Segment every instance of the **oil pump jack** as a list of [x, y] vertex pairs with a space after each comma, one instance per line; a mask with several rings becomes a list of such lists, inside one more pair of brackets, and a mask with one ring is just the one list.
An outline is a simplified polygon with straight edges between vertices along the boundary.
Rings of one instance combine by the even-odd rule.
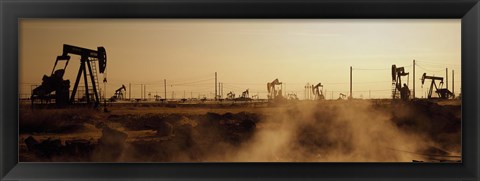
[[243, 91], [241, 96], [233, 100], [238, 101], [249, 101], [253, 100], [249, 97], [249, 89], [245, 89], [247, 90]]
[[[117, 100], [123, 100], [124, 98], [124, 93], [126, 90], [125, 84], [124, 86], [122, 83], [122, 86], [116, 90], [114, 95], [110, 98], [110, 101], [113, 102]], [[157, 96], [156, 94], [155, 96]]]
[[[426, 79], [430, 79], [431, 81], [430, 87], [428, 91], [428, 99], [431, 99], [432, 97], [433, 89], [435, 86], [436, 91], [434, 92], [437, 93], [437, 98], [446, 99], [453, 97], [454, 97], [453, 93], [446, 88], [442, 88], [443, 86], [443, 77], [429, 76], [425, 75], [427, 74], [425, 72], [422, 76], [421, 80], [422, 82], [422, 87], [424, 84]], [[439, 85], [437, 88], [437, 84], [434, 82], [438, 80], [439, 81], [440, 81]]]
[[[392, 99], [396, 99], [401, 98], [401, 100], [408, 100], [410, 96], [410, 91], [407, 84], [404, 83], [402, 88], [402, 77], [407, 76], [407, 82], [408, 84], [408, 79], [409, 73], [405, 71], [404, 67], [396, 67], [395, 63], [394, 65], [392, 65], [392, 89]], [[400, 93], [400, 96], [397, 94]]]
[[241, 98], [249, 98], [249, 91], [247, 88], [246, 91], [242, 92]]
[[312, 87], [312, 91], [315, 96], [315, 99], [318, 100], [324, 100], [325, 98], [323, 94], [323, 85], [320, 83], [318, 83], [318, 84]]
[[[99, 105], [100, 101], [97, 88], [98, 84], [95, 62], [98, 61], [99, 67], [99, 71], [103, 74], [106, 68], [107, 59], [106, 52], [104, 47], [98, 47], [97, 50], [92, 50], [88, 49], [65, 44], [63, 48], [63, 52], [62, 57], [69, 57], [69, 54], [78, 55], [80, 56], [80, 67], [76, 79], [75, 83], [70, 99], [70, 103], [74, 103], [75, 99], [75, 96], [77, 92], [79, 81], [80, 83], [80, 78], [83, 73], [84, 79], [86, 100], [87, 104], [90, 104], [91, 99], [90, 99], [88, 79], [87, 77], [90, 76], [92, 87], [93, 94], [94, 98], [94, 106], [96, 107]], [[87, 72], [87, 67], [88, 69], [88, 75]]]
[[282, 95], [282, 91], [281, 89], [277, 90], [276, 90], [275, 86], [278, 85], [283, 85], [281, 84], [283, 83], [278, 81], [280, 80], [276, 79], [274, 81], [267, 83], [267, 87], [269, 95], [268, 96], [269, 101], [271, 99], [275, 100], [276, 99], [283, 98]]
[[230, 100], [234, 100], [235, 98], [235, 92], [234, 94], [231, 90], [227, 95], [227, 99]]
[[[32, 92], [32, 106], [36, 98], [45, 99], [49, 100], [53, 91], [55, 91], [55, 101], [57, 105], [71, 104], [75, 103], [75, 98], [82, 73], [84, 75], [85, 91], [86, 103], [89, 104], [92, 100], [90, 99], [88, 75], [89, 76], [94, 98], [94, 106], [97, 107], [100, 102], [97, 87], [99, 86], [97, 77], [96, 61], [98, 61], [100, 73], [104, 73], [107, 61], [105, 47], [98, 47], [97, 50], [92, 50], [65, 44], [63, 46], [63, 54], [57, 57], [51, 76], [44, 75], [42, 85], [36, 88]], [[63, 80], [64, 73], [70, 59], [70, 54], [80, 56], [80, 66], [72, 93], [68, 99], [70, 84], [70, 80]], [[64, 68], [54, 71], [59, 61], [66, 61]], [[88, 68], [88, 74], [86, 73]]]

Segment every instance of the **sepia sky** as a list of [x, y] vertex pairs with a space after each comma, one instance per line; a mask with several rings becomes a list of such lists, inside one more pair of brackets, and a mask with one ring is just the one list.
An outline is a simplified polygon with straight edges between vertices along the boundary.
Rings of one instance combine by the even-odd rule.
[[[296, 93], [299, 98], [304, 99], [304, 87], [307, 83], [314, 84], [321, 82], [325, 87], [327, 99], [338, 98], [339, 93], [349, 94], [349, 67], [353, 65], [353, 96], [357, 98], [391, 98], [391, 64], [405, 67], [410, 74], [408, 87], [413, 88], [412, 59], [417, 60], [416, 73], [416, 97], [424, 96], [430, 81], [422, 88], [420, 78], [423, 73], [445, 77], [445, 68], [449, 69], [449, 89], [452, 90], [451, 71], [455, 69], [455, 94], [460, 93], [461, 69], [461, 20], [455, 20], [269, 20], [150, 19], [146, 20], [130, 19], [121, 20], [105, 19], [77, 19], [21, 19], [19, 30], [19, 51], [20, 93], [22, 97], [30, 94], [31, 84], [40, 84], [44, 74], [50, 74], [57, 56], [62, 53], [63, 43], [93, 49], [103, 45], [107, 52], [107, 71], [105, 75], [99, 74], [99, 82], [107, 75], [107, 97], [112, 96], [115, 90], [123, 84], [127, 86], [132, 85], [132, 98], [140, 98], [140, 84], [146, 84], [148, 92], [164, 97], [163, 79], [167, 79], [167, 98], [196, 97], [213, 97], [214, 90], [214, 73], [218, 72], [218, 82], [223, 82], [223, 96], [232, 91], [239, 95], [248, 87], [251, 96], [257, 94], [262, 98], [266, 98], [266, 84], [277, 78], [285, 84], [286, 93]], [[72, 55], [65, 78], [70, 80], [72, 89], [80, 63], [78, 56]]]

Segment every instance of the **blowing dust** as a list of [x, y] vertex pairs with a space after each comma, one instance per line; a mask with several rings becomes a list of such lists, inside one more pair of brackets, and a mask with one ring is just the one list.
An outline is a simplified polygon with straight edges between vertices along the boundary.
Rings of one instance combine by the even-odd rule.
[[230, 161], [273, 161], [330, 162], [383, 162], [412, 161], [412, 156], [395, 150], [410, 150], [415, 152], [436, 145], [431, 139], [421, 134], [410, 134], [399, 129], [392, 121], [391, 114], [380, 109], [375, 109], [368, 101], [336, 105], [306, 104], [300, 104], [268, 116], [265, 125], [272, 124], [272, 127], [267, 127], [258, 130], [253, 139], [242, 147], [232, 159], [224, 158]]

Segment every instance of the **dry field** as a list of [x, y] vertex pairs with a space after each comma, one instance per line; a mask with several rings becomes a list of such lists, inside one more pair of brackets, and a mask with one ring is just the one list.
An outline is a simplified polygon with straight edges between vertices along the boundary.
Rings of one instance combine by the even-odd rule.
[[109, 112], [84, 108], [66, 109], [32, 109], [27, 105], [21, 105], [19, 116], [19, 146], [21, 162], [252, 162], [410, 162], [414, 161], [437, 162], [456, 162], [461, 160], [461, 107], [459, 99], [437, 102], [417, 100], [406, 103], [393, 103], [389, 100], [359, 100], [347, 101], [337, 100], [335, 101], [305, 101], [271, 106], [266, 103], [248, 104], [224, 104], [220, 105], [210, 104], [197, 105], [191, 104], [127, 103], [110, 104], [108, 108]]

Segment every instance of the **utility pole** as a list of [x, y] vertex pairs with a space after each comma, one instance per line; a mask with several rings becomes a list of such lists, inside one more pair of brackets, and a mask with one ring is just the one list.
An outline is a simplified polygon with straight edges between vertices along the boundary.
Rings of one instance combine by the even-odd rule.
[[222, 87], [221, 86], [222, 83], [218, 83], [218, 87], [219, 91], [218, 95], [220, 95], [217, 97], [221, 98]]
[[352, 66], [350, 66], [350, 99], [353, 99], [352, 92]]
[[129, 83], [129, 100], [131, 100], [131, 83]]
[[164, 95], [165, 101], [167, 99], [167, 95], [166, 84], [166, 79], [164, 79]]
[[217, 99], [217, 72], [215, 72], [215, 97], [214, 95], [215, 98], [215, 102]]
[[147, 99], [146, 94], [146, 84], [144, 84], [144, 99]]
[[415, 60], [413, 60], [413, 99], [415, 99]]
[[455, 98], [455, 93], [454, 90], [455, 92], [454, 85], [454, 81], [455, 83], [454, 76], [454, 70], [452, 70], [452, 93], [454, 96]]
[[448, 91], [448, 68], [446, 68], [446, 88]]

